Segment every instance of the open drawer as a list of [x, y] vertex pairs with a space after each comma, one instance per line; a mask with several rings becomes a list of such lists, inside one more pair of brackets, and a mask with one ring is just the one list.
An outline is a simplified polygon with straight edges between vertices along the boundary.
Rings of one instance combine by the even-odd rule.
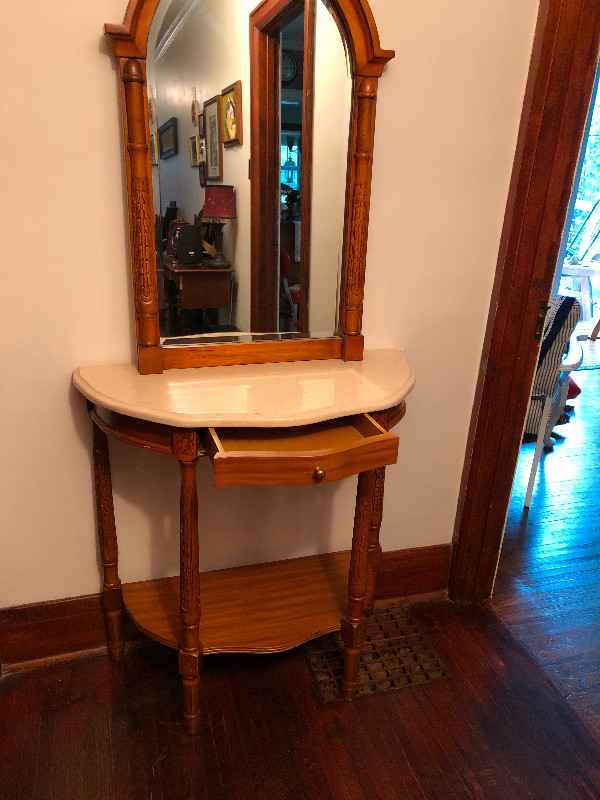
[[333, 481], [374, 468], [396, 463], [398, 450], [398, 437], [389, 433], [367, 414], [363, 414], [309, 425], [283, 428], [208, 428], [205, 433], [204, 445], [213, 463], [216, 486], [239, 485], [305, 485]]

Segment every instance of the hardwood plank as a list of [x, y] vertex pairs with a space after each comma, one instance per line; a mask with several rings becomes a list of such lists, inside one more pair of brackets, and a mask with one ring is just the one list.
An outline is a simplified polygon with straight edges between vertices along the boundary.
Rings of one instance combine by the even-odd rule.
[[[44, 797], [53, 795], [68, 798], [76, 798], [88, 792], [93, 795], [109, 797], [115, 794], [114, 776], [110, 746], [110, 691], [107, 681], [97, 682], [97, 664], [85, 660], [74, 667], [72, 663], [60, 666], [57, 671], [58, 680], [46, 686], [40, 722], [39, 735], [44, 744], [40, 751], [38, 766], [39, 772], [34, 796]], [[108, 676], [110, 667], [105, 665], [104, 676]]]
[[[536, 484], [529, 513], [523, 513], [522, 500], [529, 473], [529, 445], [524, 446], [515, 477], [514, 490], [508, 515], [505, 542], [500, 561], [491, 607], [525, 645], [572, 704], [600, 733], [600, 704], [596, 701], [600, 677], [600, 515], [600, 477], [597, 466], [600, 455], [600, 411], [597, 400], [600, 389], [600, 369], [577, 372], [575, 377], [583, 392], [573, 403], [575, 410], [568, 425], [561, 426], [565, 436], [542, 460], [541, 479]], [[599, 348], [594, 342], [583, 345], [591, 351]]]
[[[279, 659], [276, 668], [282, 685], [293, 685], [301, 687], [301, 691], [295, 693], [290, 699], [289, 715], [294, 720], [298, 730], [310, 731], [309, 737], [298, 737], [296, 745], [296, 757], [303, 761], [317, 776], [310, 778], [316, 787], [326, 787], [332, 796], [353, 800], [359, 800], [364, 797], [356, 774], [350, 764], [335, 720], [333, 708], [303, 701], [305, 694], [314, 694], [310, 676], [300, 660], [290, 659]], [[324, 755], [320, 763], [310, 756], [313, 746]]]
[[[456, 696], [457, 709], [474, 723], [478, 718], [495, 719], [494, 725], [485, 725], [485, 736], [492, 737], [501, 754], [514, 771], [515, 779], [512, 789], [507, 786], [507, 797], [566, 798], [596, 796], [592, 785], [600, 778], [600, 762], [585, 766], [586, 760], [598, 745], [593, 736], [580, 739], [582, 723], [574, 711], [565, 709], [562, 697], [532, 664], [525, 648], [515, 647], [510, 633], [497, 624], [493, 614], [484, 608], [457, 608], [450, 614], [437, 603], [415, 608], [415, 617], [430, 637], [432, 644], [446, 654], [446, 663], [453, 676], [453, 686], [465, 688], [463, 696]], [[511, 708], [505, 705], [504, 692], [517, 685], [520, 690], [511, 699]], [[551, 727], [554, 733], [560, 730], [561, 751], [555, 751], [556, 740], [546, 734]], [[432, 698], [441, 691], [439, 684], [430, 684], [425, 690]], [[527, 769], [535, 783], [535, 789], [520, 778]], [[500, 796], [497, 788], [488, 787], [486, 796]], [[560, 790], [555, 783], [557, 775], [562, 775], [563, 784]], [[531, 713], [533, 708], [544, 708], [540, 716]], [[546, 758], [555, 759], [555, 768], [544, 762]], [[575, 787], [584, 788], [587, 793], [576, 794]], [[482, 654], [489, 654], [492, 658], [482, 658]], [[488, 653], [493, 641], [493, 652]], [[452, 641], [452, 650], [446, 647]]]
[[179, 685], [175, 651], [160, 646], [127, 650], [121, 665], [100, 657], [7, 675], [0, 683], [0, 797], [5, 800], [42, 797], [46, 800], [146, 800], [150, 798], [204, 800], [456, 800], [471, 798], [486, 800], [570, 800], [600, 797], [600, 743], [501, 622], [489, 610], [438, 601], [413, 606], [412, 614], [449, 669], [449, 678], [354, 702], [325, 705], [317, 698], [302, 650], [267, 656], [230, 654], [206, 657], [201, 686], [202, 716], [198, 737], [187, 736], [179, 722]]
[[[473, 797], [467, 783], [462, 778], [465, 763], [460, 753], [450, 740], [443, 741], [436, 734], [441, 729], [445, 730], [445, 725], [438, 725], [438, 720], [423, 712], [423, 698], [418, 692], [389, 698], [378, 697], [378, 702], [365, 707], [360, 727], [370, 738], [376, 751], [381, 754], [382, 768], [388, 772], [394, 786], [398, 786], [396, 780], [398, 759], [393, 752], [399, 745], [408, 764], [412, 764], [413, 780], [419, 792], [418, 796], [429, 797], [433, 793], [445, 791], [447, 797], [459, 799]], [[416, 731], [410, 720], [418, 717], [422, 720]], [[402, 775], [409, 785], [408, 775]], [[391, 699], [390, 708], [386, 708]], [[366, 726], [364, 720], [370, 720]]]
[[33, 685], [28, 686], [26, 692], [20, 692], [13, 679], [9, 676], [0, 680], [0, 750], [2, 754], [0, 761], [0, 797], [6, 795], [11, 798], [32, 797], [38, 769], [38, 753], [40, 745], [39, 722], [43, 700], [44, 683], [40, 681]]

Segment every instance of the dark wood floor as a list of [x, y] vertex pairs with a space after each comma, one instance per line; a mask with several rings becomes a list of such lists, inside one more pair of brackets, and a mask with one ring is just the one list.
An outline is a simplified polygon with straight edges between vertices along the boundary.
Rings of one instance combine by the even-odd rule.
[[[574, 377], [582, 389], [581, 395], [571, 403], [576, 407], [569, 424], [555, 428], [565, 437], [542, 458], [529, 513], [522, 510], [534, 444], [524, 445], [518, 466], [492, 605], [493, 609], [528, 648], [565, 695], [600, 734], [600, 370], [578, 371]], [[600, 340], [583, 344], [600, 359]]]
[[0, 682], [0, 800], [401, 800], [463, 800], [574, 800], [600, 797], [600, 740], [589, 723], [598, 724], [599, 621], [598, 476], [600, 409], [593, 401], [600, 389], [600, 370], [577, 375], [584, 390], [566, 439], [544, 463], [530, 513], [523, 518], [519, 506], [526, 467], [520, 467], [492, 608], [460, 606], [441, 600], [413, 606], [413, 613], [425, 636], [444, 661], [449, 677], [425, 685], [330, 707], [317, 700], [302, 649], [277, 656], [219, 656], [206, 659], [202, 685], [203, 713], [200, 735], [189, 738], [179, 724], [180, 691], [175, 652], [156, 646], [131, 649], [120, 666], [100, 657], [5, 676]]
[[451, 676], [419, 687], [327, 707], [315, 696], [302, 649], [278, 656], [221, 656], [206, 659], [203, 683], [204, 712], [199, 736], [187, 737], [179, 723], [179, 684], [174, 651], [155, 646], [130, 650], [121, 666], [101, 657], [10, 675], [0, 682], [0, 797], [4, 800], [180, 800], [365, 800], [481, 798], [485, 800], [568, 800], [600, 797], [600, 744], [508, 629], [485, 607], [457, 607], [445, 600], [415, 606], [419, 626], [443, 659]]

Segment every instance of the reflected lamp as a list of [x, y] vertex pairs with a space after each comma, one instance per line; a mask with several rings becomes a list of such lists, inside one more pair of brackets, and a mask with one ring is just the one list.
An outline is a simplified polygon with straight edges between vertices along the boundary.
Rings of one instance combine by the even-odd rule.
[[222, 251], [223, 233], [223, 228], [227, 221], [236, 218], [234, 186], [230, 185], [206, 185], [205, 190], [205, 197], [202, 222], [212, 225], [214, 229], [214, 246], [217, 252], [211, 261], [211, 266], [218, 268], [226, 268], [231, 265], [225, 258]]

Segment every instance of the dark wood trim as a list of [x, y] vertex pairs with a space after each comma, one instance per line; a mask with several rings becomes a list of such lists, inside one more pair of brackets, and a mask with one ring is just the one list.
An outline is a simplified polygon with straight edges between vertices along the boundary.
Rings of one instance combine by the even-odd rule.
[[445, 594], [448, 587], [452, 548], [450, 544], [437, 545], [385, 552], [378, 570], [374, 599], [399, 598], [421, 595]]
[[513, 171], [468, 442], [455, 531], [455, 543], [449, 588], [450, 598], [461, 601], [481, 601], [491, 595], [533, 374], [536, 366], [539, 343], [533, 337], [540, 304], [549, 298], [598, 62], [600, 35], [600, 5], [594, 0], [543, 0], [540, 8]]
[[[2, 674], [64, 661], [107, 654], [107, 639], [100, 594], [0, 609], [0, 653]], [[446, 592], [450, 560], [450, 544], [384, 553], [379, 569], [375, 597], [381, 599], [434, 594], [440, 597]], [[126, 646], [151, 643], [133, 624], [128, 615], [123, 614], [123, 636]]]
[[[8, 608], [0, 610], [0, 655], [3, 674], [33, 667], [45, 666], [52, 663], [99, 655], [107, 654], [107, 633], [104, 618], [101, 594], [83, 596]], [[123, 628], [126, 641], [130, 643], [144, 641], [143, 635], [139, 633], [127, 615], [123, 615]]]

